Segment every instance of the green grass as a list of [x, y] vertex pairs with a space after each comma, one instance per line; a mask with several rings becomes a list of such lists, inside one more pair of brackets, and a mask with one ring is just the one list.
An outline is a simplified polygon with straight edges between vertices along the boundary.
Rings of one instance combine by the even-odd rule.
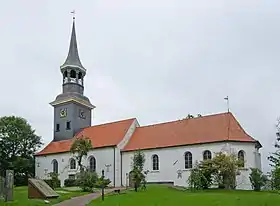
[[[37, 206], [48, 205], [44, 203], [44, 200], [36, 199], [28, 199], [28, 192], [27, 187], [16, 187], [14, 190], [14, 201], [5, 203], [7, 202], [0, 201], [0, 206]], [[56, 199], [49, 199], [49, 200], [52, 204], [57, 203], [70, 198], [73, 197], [83, 195], [88, 193], [77, 191], [69, 192], [68, 190], [68, 193], [58, 193], [59, 195], [60, 196]], [[59, 191], [64, 190], [60, 188], [61, 189], [56, 189]], [[51, 204], [47, 204], [50, 205], [52, 205]]]
[[161, 206], [179, 206], [183, 205], [204, 206], [252, 206], [275, 206], [280, 205], [280, 195], [275, 193], [265, 192], [243, 191], [229, 191], [213, 190], [197, 192], [183, 191], [176, 190], [172, 188], [168, 188], [167, 186], [161, 186], [149, 185], [146, 191], [135, 192], [133, 191], [129, 191], [125, 194], [117, 195], [109, 195], [105, 197], [104, 203], [100, 198], [92, 201], [89, 205], [93, 206]]

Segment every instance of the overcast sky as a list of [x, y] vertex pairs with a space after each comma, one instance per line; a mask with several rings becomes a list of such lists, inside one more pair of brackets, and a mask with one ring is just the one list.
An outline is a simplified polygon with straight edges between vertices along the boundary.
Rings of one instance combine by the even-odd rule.
[[280, 66], [280, 0], [199, 0], [85, 0], [81, 1], [60, 0], [36, 1], [9, 0], [1, 2], [0, 11], [0, 56], [1, 88], [0, 115], [15, 115], [25, 117], [47, 144], [53, 139], [53, 109], [49, 104], [61, 91], [62, 78], [59, 67], [67, 57], [72, 20], [70, 11], [76, 9], [76, 28], [80, 58], [87, 71], [85, 82], [85, 93], [96, 107], [93, 117], [93, 124], [101, 123], [134, 117], [143, 125], [175, 120], [185, 117], [188, 113], [205, 115], [228, 111], [224, 97], [228, 95], [230, 100], [230, 109], [246, 131], [262, 143], [263, 166], [266, 170], [268, 163], [265, 158], [273, 149], [276, 119], [280, 116], [280, 99], [279, 92]]

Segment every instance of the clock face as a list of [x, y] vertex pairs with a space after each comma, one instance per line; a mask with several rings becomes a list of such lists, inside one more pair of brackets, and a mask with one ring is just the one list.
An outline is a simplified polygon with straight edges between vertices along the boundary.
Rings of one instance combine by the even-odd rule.
[[60, 117], [62, 118], [67, 116], [67, 110], [68, 109], [64, 108], [60, 110]]
[[84, 111], [80, 109], [79, 112], [79, 117], [83, 119], [87, 118], [86, 117], [85, 112]]

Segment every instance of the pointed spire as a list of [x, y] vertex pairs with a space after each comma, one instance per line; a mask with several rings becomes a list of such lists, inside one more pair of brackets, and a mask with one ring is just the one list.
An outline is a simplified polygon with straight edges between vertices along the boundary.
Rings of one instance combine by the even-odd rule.
[[67, 66], [71, 66], [78, 67], [83, 70], [85, 70], [85, 68], [83, 67], [79, 57], [77, 45], [76, 35], [75, 26], [75, 17], [73, 17], [73, 21], [71, 37], [69, 49], [68, 55], [66, 59], [66, 60], [62, 66], [61, 64], [61, 68], [65, 68]]

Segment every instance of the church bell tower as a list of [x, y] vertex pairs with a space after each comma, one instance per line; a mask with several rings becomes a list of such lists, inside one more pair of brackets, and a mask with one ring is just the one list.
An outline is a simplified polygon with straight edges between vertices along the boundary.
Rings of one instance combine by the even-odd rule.
[[79, 57], [77, 43], [75, 25], [75, 17], [73, 17], [72, 31], [71, 36], [69, 50], [68, 55], [64, 63], [60, 66], [60, 70], [62, 75], [62, 93], [58, 95], [54, 101], [50, 103], [54, 108], [54, 137], [53, 141], [57, 141], [70, 139], [74, 137], [74, 135], [82, 129], [91, 126], [91, 110], [95, 108], [95, 106], [91, 104], [89, 99], [84, 95], [84, 78], [86, 74], [86, 70], [83, 66], [81, 62]]

